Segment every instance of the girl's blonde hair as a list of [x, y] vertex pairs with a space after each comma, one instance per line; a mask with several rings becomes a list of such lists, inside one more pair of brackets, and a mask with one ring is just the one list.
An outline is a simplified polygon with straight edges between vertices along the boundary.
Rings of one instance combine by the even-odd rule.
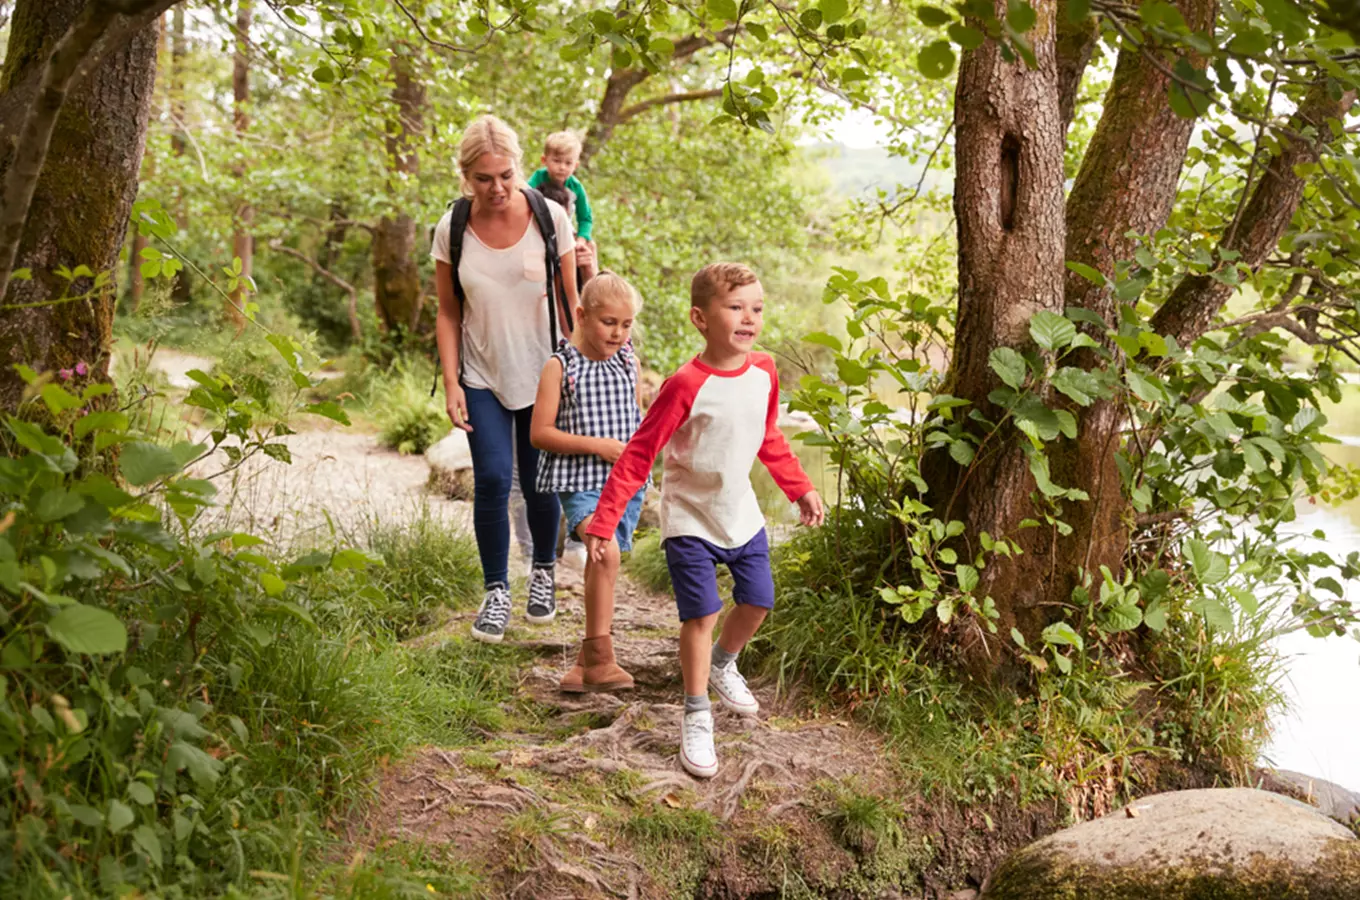
[[[582, 312], [586, 314], [620, 300], [628, 304], [635, 317], [642, 308], [642, 300], [635, 288], [626, 279], [608, 270], [603, 270], [587, 282], [580, 295], [579, 302]], [[581, 345], [582, 335], [581, 329], [576, 328], [570, 342], [579, 349]]]
[[458, 163], [462, 196], [470, 198], [474, 195], [466, 173], [483, 155], [490, 154], [508, 157], [513, 165], [516, 184], [522, 187], [525, 183], [522, 166], [523, 155], [516, 132], [502, 120], [489, 113], [476, 118], [466, 129], [459, 145]]

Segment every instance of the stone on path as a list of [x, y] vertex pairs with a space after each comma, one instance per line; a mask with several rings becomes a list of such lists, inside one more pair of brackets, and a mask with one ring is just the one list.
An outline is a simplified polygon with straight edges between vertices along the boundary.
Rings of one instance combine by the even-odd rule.
[[473, 497], [472, 460], [466, 433], [460, 429], [455, 428], [449, 434], [426, 450], [425, 457], [430, 469], [429, 481], [431, 489], [451, 499], [471, 501]]
[[1012, 854], [993, 874], [982, 894], [983, 900], [1236, 900], [1355, 900], [1360, 897], [1360, 842], [1349, 830], [1301, 802], [1250, 787], [1171, 792], [1143, 798], [1106, 817], [1081, 824], [1049, 836]]

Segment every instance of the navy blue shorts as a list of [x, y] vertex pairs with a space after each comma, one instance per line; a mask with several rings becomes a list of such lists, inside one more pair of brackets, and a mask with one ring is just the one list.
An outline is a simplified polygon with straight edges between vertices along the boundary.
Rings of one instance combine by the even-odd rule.
[[699, 618], [721, 611], [723, 603], [718, 591], [716, 566], [720, 563], [727, 566], [734, 579], [733, 599], [737, 603], [772, 609], [774, 604], [774, 592], [766, 531], [762, 528], [751, 540], [738, 548], [722, 548], [696, 536], [680, 536], [667, 538], [663, 544], [680, 620]]

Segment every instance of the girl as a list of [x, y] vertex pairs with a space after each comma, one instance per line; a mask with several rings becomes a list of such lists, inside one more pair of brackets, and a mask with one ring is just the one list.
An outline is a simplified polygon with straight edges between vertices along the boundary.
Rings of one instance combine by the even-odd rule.
[[[542, 368], [530, 431], [531, 443], [544, 452], [540, 460], [538, 490], [557, 492], [571, 532], [583, 537], [612, 466], [641, 422], [638, 365], [630, 340], [632, 326], [641, 304], [636, 291], [621, 277], [605, 270], [586, 283], [577, 313], [578, 324], [571, 343], [564, 343]], [[631, 500], [602, 561], [588, 560], [585, 571], [585, 636], [574, 667], [561, 679], [560, 690], [571, 692], [619, 690], [633, 688], [633, 678], [616, 663], [611, 638], [615, 583], [620, 563], [620, 551], [629, 551], [646, 491], [645, 483]]]
[[[526, 611], [529, 622], [546, 623], [555, 616], [555, 560], [559, 505], [555, 495], [536, 490], [538, 453], [527, 439], [538, 372], [552, 352], [545, 266], [545, 242], [534, 222], [521, 167], [522, 153], [515, 132], [499, 119], [486, 114], [472, 123], [463, 134], [458, 161], [464, 196], [472, 201], [467, 226], [461, 237], [458, 279], [467, 303], [460, 303], [454, 287], [451, 247], [451, 214], [445, 214], [435, 229], [433, 247], [439, 303], [436, 332], [446, 392], [447, 411], [455, 427], [467, 430], [474, 475], [474, 530], [484, 575], [485, 596], [472, 627], [473, 638], [500, 643], [512, 609], [508, 585], [510, 528], [507, 510], [515, 456], [534, 548]], [[549, 202], [568, 309], [576, 304], [575, 252], [572, 226], [561, 206]]]

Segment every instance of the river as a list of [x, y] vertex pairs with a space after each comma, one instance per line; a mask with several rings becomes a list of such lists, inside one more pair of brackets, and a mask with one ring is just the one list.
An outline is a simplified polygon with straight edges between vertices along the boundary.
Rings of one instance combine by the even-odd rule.
[[[1348, 635], [1319, 639], [1301, 631], [1279, 637], [1274, 644], [1281, 661], [1281, 689], [1287, 699], [1285, 707], [1277, 711], [1272, 722], [1272, 736], [1264, 750], [1262, 762], [1341, 784], [1349, 789], [1360, 792], [1360, 642]], [[1299, 499], [1297, 519], [1287, 529], [1300, 537], [1300, 547], [1324, 550], [1337, 558], [1360, 548], [1360, 498], [1335, 507]], [[1325, 409], [1329, 422], [1328, 433], [1342, 443], [1322, 447], [1324, 454], [1336, 464], [1360, 464], [1360, 385], [1349, 386], [1340, 405]], [[783, 428], [820, 492], [828, 501], [836, 496], [835, 471], [822, 448], [808, 447], [791, 438], [811, 426]], [[767, 516], [774, 523], [787, 526], [797, 524], [796, 508], [789, 504], [759, 463], [753, 480]], [[1349, 599], [1360, 602], [1360, 584], [1344, 584]], [[1325, 532], [1325, 541], [1311, 537], [1314, 530]]]

